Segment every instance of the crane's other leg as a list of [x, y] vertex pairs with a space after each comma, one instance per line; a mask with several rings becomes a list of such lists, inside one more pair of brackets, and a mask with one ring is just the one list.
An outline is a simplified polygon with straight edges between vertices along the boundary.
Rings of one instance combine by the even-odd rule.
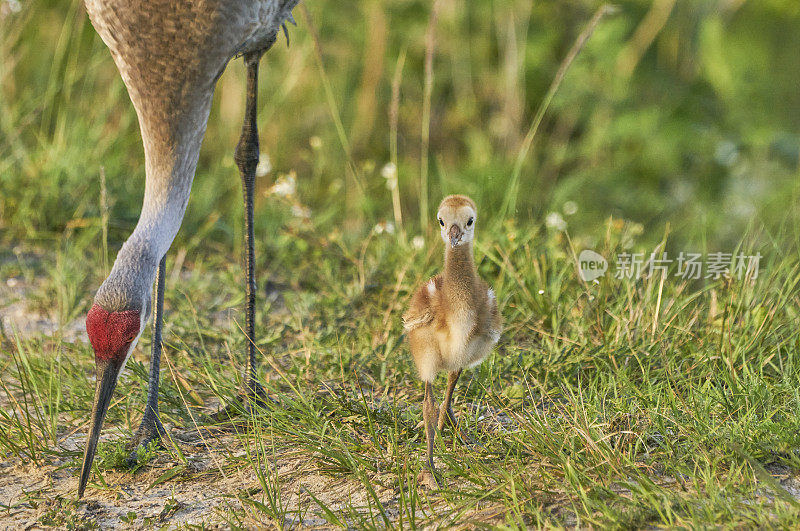
[[427, 444], [425, 468], [420, 473], [417, 479], [418, 483], [430, 488], [434, 488], [438, 486], [438, 480], [433, 460], [433, 453], [435, 437], [435, 429], [437, 414], [437, 410], [433, 396], [432, 383], [426, 381], [423, 403], [423, 417]]
[[156, 275], [156, 295], [153, 308], [153, 330], [147, 400], [144, 414], [140, 425], [129, 445], [130, 454], [128, 459], [131, 463], [137, 461], [137, 447], [145, 447], [154, 441], [159, 442], [166, 432], [159, 418], [158, 398], [159, 394], [160, 362], [162, 346], [163, 309], [165, 282], [165, 272], [166, 254], [159, 263]]
[[444, 398], [439, 410], [437, 430], [442, 431], [446, 422], [449, 422], [455, 431], [457, 436], [464, 442], [464, 440], [457, 425], [455, 416], [451, 406], [452, 395], [457, 382], [462, 372], [462, 368], [456, 371], [451, 371], [448, 375], [448, 383]]
[[253, 219], [255, 176], [259, 158], [259, 144], [257, 124], [257, 102], [259, 61], [265, 50], [244, 54], [247, 67], [247, 90], [245, 115], [241, 135], [237, 145], [234, 158], [239, 169], [243, 186], [245, 218], [245, 253], [246, 287], [245, 329], [248, 354], [244, 377], [244, 395], [246, 408], [254, 402], [263, 405], [266, 394], [256, 377], [255, 312], [255, 301], [256, 291], [254, 233]]

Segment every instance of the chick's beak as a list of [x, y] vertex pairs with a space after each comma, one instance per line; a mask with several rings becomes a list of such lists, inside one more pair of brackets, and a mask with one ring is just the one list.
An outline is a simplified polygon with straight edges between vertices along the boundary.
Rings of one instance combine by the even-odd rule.
[[448, 234], [450, 241], [452, 247], [456, 247], [460, 241], [463, 234], [462, 230], [458, 226], [454, 224], [450, 228]]
[[118, 374], [121, 368], [114, 360], [98, 360], [96, 364], [97, 378], [95, 396], [92, 411], [92, 417], [81, 472], [78, 490], [78, 498], [82, 497], [89, 478], [92, 463], [96, 452], [99, 436], [117, 380]]

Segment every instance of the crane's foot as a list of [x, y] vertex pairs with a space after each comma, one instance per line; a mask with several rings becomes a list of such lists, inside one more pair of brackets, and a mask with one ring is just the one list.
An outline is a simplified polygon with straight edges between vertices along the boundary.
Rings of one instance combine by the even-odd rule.
[[226, 423], [242, 415], [247, 415], [261, 412], [270, 405], [275, 403], [275, 400], [269, 397], [266, 391], [260, 383], [254, 381], [249, 384], [244, 392], [243, 392], [231, 403], [215, 414], [209, 415], [208, 419], [210, 423], [215, 424]]
[[426, 467], [419, 474], [417, 478], [417, 483], [421, 486], [430, 489], [438, 489], [442, 484], [441, 479], [437, 471], [433, 469]]
[[132, 467], [137, 465], [139, 460], [140, 449], [147, 450], [155, 443], [159, 447], [163, 446], [163, 440], [167, 435], [166, 431], [157, 415], [146, 415], [128, 445], [129, 455], [125, 462]]

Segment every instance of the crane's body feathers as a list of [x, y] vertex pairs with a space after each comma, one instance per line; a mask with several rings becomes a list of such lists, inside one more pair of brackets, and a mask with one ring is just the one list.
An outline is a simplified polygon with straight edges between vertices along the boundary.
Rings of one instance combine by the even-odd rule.
[[[146, 179], [142, 211], [136, 227], [119, 252], [109, 276], [99, 288], [87, 318], [87, 332], [95, 352], [98, 377], [91, 421], [78, 487], [78, 497], [84, 495], [102, 426], [118, 377], [143, 330], [152, 307], [156, 308], [147, 407], [133, 444], [159, 439], [165, 432], [158, 418], [158, 394], [165, 256], [179, 228], [187, 206], [217, 79], [232, 58], [244, 54], [248, 71], [247, 105], [242, 135], [234, 158], [239, 166], [245, 192], [247, 265], [247, 308], [248, 362], [245, 382], [248, 395], [256, 395], [254, 333], [255, 272], [252, 222], [254, 178], [259, 154], [256, 105], [258, 61], [263, 53], [272, 46], [286, 21], [293, 22], [290, 12], [299, 0], [85, 0], [86, 9], [95, 28], [109, 48], [136, 110], [144, 146]], [[152, 305], [151, 288], [159, 268], [156, 305]]]

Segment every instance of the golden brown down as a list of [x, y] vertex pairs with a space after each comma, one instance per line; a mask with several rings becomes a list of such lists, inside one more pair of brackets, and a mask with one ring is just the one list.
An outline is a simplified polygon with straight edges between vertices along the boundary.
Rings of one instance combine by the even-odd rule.
[[[467, 196], [448, 196], [441, 203], [437, 217], [445, 247], [444, 266], [443, 271], [418, 288], [410, 300], [409, 308], [403, 316], [404, 327], [407, 332], [411, 351], [421, 379], [425, 382], [425, 395], [423, 401], [423, 413], [427, 445], [426, 469], [419, 474], [418, 481], [428, 486], [438, 485], [433, 460], [434, 427], [443, 428], [447, 420], [456, 428], [456, 419], [451, 407], [452, 392], [463, 369], [476, 366], [484, 360], [498, 340], [502, 329], [502, 321], [494, 292], [478, 275], [473, 259], [473, 242], [477, 215], [475, 203]], [[437, 417], [432, 385], [438, 372], [444, 370], [449, 371], [447, 389]]]
[[444, 275], [440, 273], [416, 290], [411, 300], [408, 311], [403, 315], [404, 327], [408, 334], [411, 351], [421, 379], [430, 383], [441, 370], [453, 371], [476, 366], [483, 361], [499, 338], [503, 326], [494, 292], [478, 277], [463, 279], [468, 281], [445, 286]]

